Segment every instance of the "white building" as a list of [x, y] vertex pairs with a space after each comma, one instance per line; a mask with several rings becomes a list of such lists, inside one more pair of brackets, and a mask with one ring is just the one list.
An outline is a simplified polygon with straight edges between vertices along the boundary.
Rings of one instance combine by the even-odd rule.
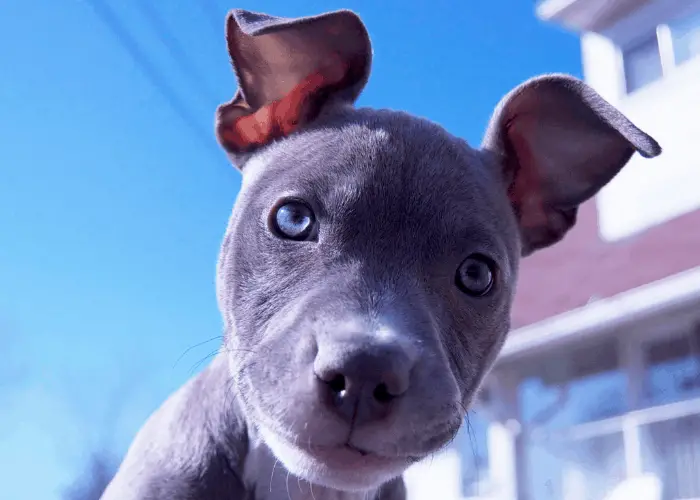
[[578, 224], [562, 243], [524, 260], [513, 316], [515, 327], [488, 381], [480, 414], [470, 436], [465, 432], [451, 450], [407, 475], [413, 498], [456, 500], [472, 497], [506, 500], [700, 500], [700, 0], [542, 0], [535, 5], [538, 17], [581, 34], [584, 78], [594, 89], [660, 142], [665, 152], [656, 160], [633, 159], [624, 171], [596, 199], [581, 207]]

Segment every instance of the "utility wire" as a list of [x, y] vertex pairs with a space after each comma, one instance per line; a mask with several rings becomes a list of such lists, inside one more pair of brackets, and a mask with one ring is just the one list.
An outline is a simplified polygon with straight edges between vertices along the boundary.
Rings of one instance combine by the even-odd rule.
[[141, 1], [136, 3], [140, 6], [142, 12], [157, 34], [166, 47], [171, 56], [175, 61], [184, 75], [189, 79], [191, 84], [195, 87], [203, 100], [214, 107], [217, 103], [216, 94], [210, 90], [206, 81], [202, 78], [193, 62], [189, 57], [186, 51], [180, 43], [177, 37], [171, 32], [154, 7], [154, 4], [149, 1]]
[[[224, 25], [224, 16], [222, 15], [220, 20], [216, 15], [213, 14], [214, 11], [218, 10], [213, 0], [200, 0], [195, 4], [198, 4], [207, 18], [213, 30], [218, 33], [221, 33], [222, 39], [223, 41]], [[205, 8], [208, 6], [210, 8]]]
[[136, 39], [132, 36], [119, 19], [108, 3], [102, 0], [86, 0], [92, 9], [127, 51], [143, 72], [163, 95], [173, 109], [190, 129], [206, 149], [214, 153], [215, 151], [218, 162], [222, 159], [217, 148], [216, 150], [212, 141], [213, 134], [205, 134], [195, 124], [197, 120], [174, 90], [162, 76], [157, 68], [142, 50]]

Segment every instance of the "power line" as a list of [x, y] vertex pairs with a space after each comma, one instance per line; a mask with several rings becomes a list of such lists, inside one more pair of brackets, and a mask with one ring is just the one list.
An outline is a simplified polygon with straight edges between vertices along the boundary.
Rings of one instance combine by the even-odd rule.
[[205, 80], [200, 75], [196, 67], [179, 41], [177, 37], [173, 35], [156, 11], [151, 2], [147, 1], [141, 1], [137, 3], [153, 28], [166, 47], [171, 56], [180, 67], [183, 74], [189, 79], [191, 84], [195, 87], [202, 98], [210, 104], [215, 105], [217, 101], [215, 93], [210, 90]]
[[[138, 43], [121, 22], [118, 17], [108, 4], [102, 0], [86, 0], [92, 9], [127, 51], [132, 58], [144, 73], [161, 93], [173, 109], [201, 142], [204, 146], [214, 153], [213, 134], [205, 134], [195, 125], [196, 119], [165, 78], [163, 78], [156, 66], [151, 62]], [[216, 156], [220, 160], [220, 152], [216, 148]]]
[[[223, 41], [224, 19], [223, 14], [220, 19], [212, 13], [217, 10], [217, 6], [215, 4], [212, 0], [201, 0], [194, 3], [198, 4], [207, 18], [213, 30], [218, 33], [221, 33], [222, 39]], [[205, 7], [205, 4], [208, 5], [209, 9]]]

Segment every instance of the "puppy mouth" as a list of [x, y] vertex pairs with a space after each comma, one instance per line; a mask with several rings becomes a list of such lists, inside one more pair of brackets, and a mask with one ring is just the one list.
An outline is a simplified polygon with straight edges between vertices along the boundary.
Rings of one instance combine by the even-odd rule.
[[322, 446], [310, 444], [306, 446], [298, 446], [303, 452], [313, 457], [322, 458], [337, 454], [357, 459], [392, 460], [400, 457], [392, 457], [384, 456], [369, 450], [357, 446], [349, 442], [343, 444]]
[[413, 462], [406, 457], [400, 456], [384, 456], [365, 448], [359, 447], [348, 441], [335, 444], [319, 445], [308, 443], [304, 445], [284, 437], [270, 430], [261, 427], [262, 438], [272, 453], [287, 469], [291, 473], [312, 483], [335, 489], [346, 491], [366, 491], [378, 487], [386, 481], [403, 473]]
[[405, 463], [410, 465], [420, 461], [449, 443], [459, 427], [451, 423], [443, 424], [437, 427], [430, 437], [422, 442], [424, 448], [429, 451], [419, 451], [413, 446], [406, 450], [387, 453], [382, 450], [372, 450], [358, 443], [353, 442], [352, 437], [344, 442], [318, 444], [311, 441], [302, 442], [285, 432], [281, 432], [273, 426], [266, 425], [260, 422], [259, 426], [268, 430], [268, 436], [273, 435], [277, 441], [283, 443], [288, 447], [293, 448], [315, 461], [321, 462], [330, 465], [334, 464], [338, 465], [345, 462], [358, 463], [390, 464]]
[[354, 445], [350, 443], [346, 443], [345, 445], [339, 447], [339, 449], [344, 449], [360, 457], [369, 458], [373, 458], [378, 460], [395, 461], [406, 461], [411, 463], [420, 461], [424, 457], [416, 455], [400, 454], [392, 456], [384, 455], [383, 454], [371, 451], [365, 449]]
[[278, 432], [258, 421], [256, 426], [264, 442], [277, 460], [286, 467], [289, 472], [312, 483], [319, 484], [325, 487], [349, 491], [364, 491], [378, 487], [389, 479], [399, 476], [408, 468], [426, 457], [430, 453], [417, 455], [415, 445], [408, 449], [402, 450], [400, 446], [390, 446], [391, 450], [375, 449], [371, 440], [366, 445], [364, 438], [360, 441], [352, 439], [352, 435], [341, 441], [325, 443], [314, 443], [283, 432]]
[[309, 442], [303, 444], [288, 438], [283, 434], [275, 433], [277, 441], [285, 443], [287, 447], [295, 448], [304, 455], [317, 462], [322, 463], [332, 468], [340, 468], [355, 467], [361, 465], [370, 465], [378, 466], [402, 463], [410, 464], [419, 461], [424, 457], [410, 455], [398, 454], [386, 455], [354, 444], [350, 440], [344, 443], [319, 445]]
[[312, 459], [332, 469], [348, 469], [372, 467], [377, 468], [391, 467], [399, 464], [407, 466], [419, 460], [419, 458], [399, 455], [393, 456], [387, 456], [366, 449], [360, 448], [352, 444], [347, 443], [338, 446], [310, 447], [301, 447], [300, 450]]
[[353, 452], [355, 452], [364, 457], [365, 456], [372, 455], [372, 452], [370, 452], [361, 448], [355, 446], [349, 443], [347, 443], [343, 446], [347, 449]]
[[350, 442], [334, 446], [330, 445], [326, 446], [317, 446], [312, 444], [307, 446], [297, 446], [301, 451], [313, 459], [331, 466], [343, 466], [368, 465], [372, 464], [376, 466], [396, 464], [405, 464], [409, 465], [422, 460], [424, 456], [413, 455], [409, 454], [395, 454], [389, 455], [363, 448], [356, 445]]

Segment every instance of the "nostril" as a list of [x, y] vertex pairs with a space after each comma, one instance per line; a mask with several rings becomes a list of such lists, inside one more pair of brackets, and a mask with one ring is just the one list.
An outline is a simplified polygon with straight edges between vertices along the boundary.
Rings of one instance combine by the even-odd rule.
[[346, 389], [346, 378], [341, 374], [335, 374], [327, 383], [330, 388], [334, 393], [342, 395], [342, 394]]
[[381, 403], [388, 403], [396, 397], [390, 393], [388, 388], [385, 383], [381, 383], [375, 388], [373, 392], [373, 396], [375, 400]]

